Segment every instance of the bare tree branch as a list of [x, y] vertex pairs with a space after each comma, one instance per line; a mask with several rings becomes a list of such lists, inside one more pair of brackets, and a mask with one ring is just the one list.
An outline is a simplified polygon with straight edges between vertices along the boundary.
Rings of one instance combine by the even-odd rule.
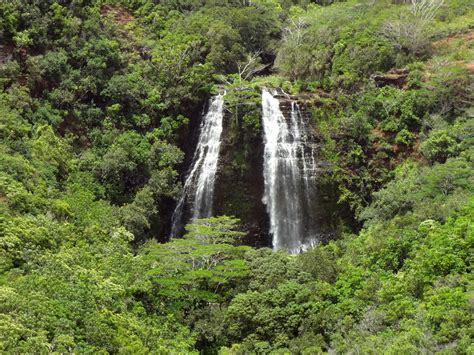
[[443, 4], [445, 0], [410, 0], [411, 5], [409, 15], [400, 17], [399, 19], [387, 22], [383, 24], [380, 30], [381, 34], [394, 44], [397, 49], [401, 50], [403, 49], [415, 54], [421, 53], [426, 49], [429, 44], [429, 24], [434, 20], [436, 13]]
[[238, 73], [239, 79], [240, 81], [247, 80], [257, 73], [265, 69], [268, 65], [260, 64], [260, 57], [261, 51], [247, 54], [246, 60], [243, 62], [237, 63]]

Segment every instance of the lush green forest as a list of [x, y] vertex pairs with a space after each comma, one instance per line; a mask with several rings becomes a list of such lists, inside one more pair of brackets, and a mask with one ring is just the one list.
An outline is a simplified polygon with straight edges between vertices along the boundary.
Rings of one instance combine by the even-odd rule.
[[[474, 354], [473, 338], [474, 284], [471, 272], [474, 246], [473, 215], [474, 211], [473, 138], [474, 8], [471, 0], [347, 0], [241, 0], [3, 0], [0, 8], [0, 353], [128, 353], [313, 354], [324, 353], [415, 354], [419, 353]], [[320, 137], [320, 155], [328, 166], [320, 180], [335, 187], [338, 207], [349, 217], [340, 220], [341, 234], [300, 254], [248, 246], [244, 224], [230, 215], [192, 220], [183, 238], [164, 239], [173, 210], [182, 188], [182, 178], [191, 150], [189, 136], [208, 97], [225, 87], [229, 108], [239, 99], [258, 103], [261, 86], [280, 87], [303, 103]], [[261, 133], [260, 110], [245, 105], [239, 130], [248, 138]], [[245, 158], [235, 162], [240, 168]]]

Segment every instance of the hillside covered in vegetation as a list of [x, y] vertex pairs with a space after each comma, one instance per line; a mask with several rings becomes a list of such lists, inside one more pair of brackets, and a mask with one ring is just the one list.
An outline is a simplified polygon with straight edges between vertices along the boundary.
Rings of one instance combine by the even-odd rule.
[[[474, 282], [471, 272], [474, 246], [474, 158], [473, 139], [474, 7], [471, 0], [290, 0], [182, 0], [3, 0], [0, 9], [0, 353], [28, 353], [315, 354], [324, 353], [391, 354], [473, 354]], [[299, 253], [273, 249], [262, 195], [264, 187], [262, 89], [280, 89], [283, 111], [301, 107], [302, 117], [311, 126], [317, 152], [317, 183], [319, 217], [305, 220], [322, 226], [327, 236]], [[209, 98], [223, 92], [224, 129], [217, 178], [215, 208], [221, 215], [189, 220], [183, 237], [170, 238], [173, 212], [178, 204], [197, 142], [196, 136]]]

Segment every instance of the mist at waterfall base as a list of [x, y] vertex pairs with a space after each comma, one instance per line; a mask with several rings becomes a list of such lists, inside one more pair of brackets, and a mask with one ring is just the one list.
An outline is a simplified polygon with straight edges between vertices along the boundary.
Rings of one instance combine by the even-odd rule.
[[171, 237], [178, 236], [182, 234], [186, 204], [189, 202], [192, 218], [212, 217], [213, 207], [214, 187], [219, 155], [223, 125], [224, 94], [220, 94], [211, 98], [208, 111], [204, 116], [201, 124], [198, 143], [194, 155], [190, 170], [185, 181], [181, 197], [174, 211], [172, 218]]
[[286, 249], [293, 253], [297, 253], [318, 242], [318, 225], [312, 218], [317, 214], [315, 210], [317, 195], [314, 182], [316, 174], [316, 165], [314, 144], [308, 138], [310, 132], [296, 103], [287, 97], [284, 101], [291, 105], [289, 117], [285, 117], [280, 107], [280, 100], [276, 97], [277, 91], [271, 92], [267, 89], [262, 89], [262, 117], [264, 133], [264, 176], [265, 186], [263, 199], [270, 219], [270, 233], [273, 237], [273, 249]]

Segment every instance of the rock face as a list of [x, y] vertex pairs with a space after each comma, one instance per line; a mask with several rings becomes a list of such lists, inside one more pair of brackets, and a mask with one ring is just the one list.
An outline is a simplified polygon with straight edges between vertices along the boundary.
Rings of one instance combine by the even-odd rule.
[[378, 88], [379, 87], [383, 87], [388, 85], [395, 86], [401, 88], [405, 87], [407, 81], [408, 75], [408, 71], [404, 69], [393, 69], [385, 74], [375, 74], [371, 76]]
[[260, 116], [260, 108], [254, 102], [238, 103], [234, 112], [227, 109], [224, 118], [224, 125], [220, 158], [216, 179], [215, 193], [214, 197], [215, 215], [232, 215], [239, 218], [248, 234], [242, 242], [247, 245], [258, 246], [271, 246], [271, 239], [268, 234], [268, 218], [262, 199], [264, 190], [263, 169], [263, 144], [260, 132], [244, 125], [244, 116], [250, 112]]
[[[253, 98], [248, 102], [240, 101], [237, 109], [227, 109], [224, 118], [224, 125], [219, 166], [216, 179], [214, 213], [232, 215], [240, 218], [249, 234], [243, 243], [255, 246], [275, 246], [274, 234], [270, 233], [271, 227], [270, 215], [267, 206], [264, 202], [265, 191], [264, 128], [246, 127], [245, 116], [251, 114], [256, 115], [261, 123], [262, 116], [260, 92], [257, 101]], [[304, 121], [300, 128], [301, 132], [292, 132], [293, 135], [299, 133], [304, 142], [296, 153], [302, 172], [305, 168], [311, 176], [306, 180], [300, 179], [302, 184], [306, 182], [309, 186], [294, 189], [290, 198], [306, 200], [300, 204], [299, 218], [305, 219], [302, 233], [308, 234], [308, 244], [311, 244], [310, 238], [317, 242], [325, 242], [339, 235], [340, 222], [335, 185], [319, 178], [322, 173], [331, 168], [330, 164], [319, 160], [319, 147], [320, 139], [316, 129], [311, 123], [311, 115], [305, 110], [298, 108], [299, 120]], [[279, 109], [288, 123], [295, 120], [294, 116], [298, 97], [290, 97], [280, 90], [274, 90], [273, 95], [279, 102]], [[281, 207], [287, 207], [288, 202], [277, 201]], [[312, 155], [314, 159], [309, 162], [308, 157]], [[301, 158], [306, 155], [306, 164]], [[296, 252], [300, 248], [289, 248]], [[290, 141], [296, 137], [289, 136]]]
[[[272, 247], [275, 242], [271, 230], [270, 217], [267, 206], [264, 202], [265, 190], [264, 132], [262, 124], [262, 108], [261, 93], [256, 91], [249, 94], [238, 93], [237, 97], [225, 101], [220, 149], [213, 193], [212, 215], [230, 215], [239, 218], [248, 234], [242, 241], [243, 244], [259, 247], [265, 246]], [[298, 155], [307, 155], [310, 149], [314, 157], [311, 168], [312, 177], [306, 181], [310, 186], [302, 189], [294, 198], [307, 199], [302, 205], [300, 218], [304, 218], [307, 230], [311, 230], [312, 236], [316, 236], [316, 242], [325, 242], [338, 236], [341, 223], [341, 211], [338, 210], [336, 185], [325, 179], [320, 178], [323, 172], [333, 169], [330, 164], [319, 159], [319, 148], [320, 138], [316, 128], [311, 121], [311, 114], [300, 108], [298, 113], [305, 126], [303, 132], [305, 143]], [[294, 121], [295, 105], [297, 105], [297, 97], [290, 97], [278, 89], [272, 93], [279, 102], [279, 108], [286, 121]], [[183, 217], [186, 224], [192, 213], [185, 208]], [[311, 191], [311, 195], [304, 192]]]

